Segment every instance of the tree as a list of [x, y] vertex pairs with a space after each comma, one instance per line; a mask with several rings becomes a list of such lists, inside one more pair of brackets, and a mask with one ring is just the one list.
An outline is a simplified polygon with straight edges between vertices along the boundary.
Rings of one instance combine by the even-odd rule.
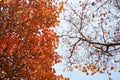
[[55, 75], [55, 71], [52, 67], [52, 66], [61, 61], [57, 58], [61, 57], [53, 50], [57, 47], [58, 42], [58, 38], [54, 32], [51, 28], [51, 27], [55, 27], [56, 23], [57, 25], [59, 21], [57, 19], [59, 16], [60, 11], [61, 11], [63, 6], [63, 2], [57, 5], [58, 4], [54, 5], [52, 4], [56, 2], [53, 0], [0, 0], [0, 80], [59, 80], [63, 79], [68, 80], [67, 78], [63, 78], [62, 76], [57, 76]]
[[66, 31], [65, 29], [61, 32], [58, 31], [58, 33], [61, 38], [62, 49], [67, 52], [66, 53], [65, 58], [67, 63], [67, 67], [71, 70], [75, 68], [81, 70], [79, 71], [85, 72], [88, 76], [89, 72], [93, 75], [98, 72], [103, 73], [107, 72], [109, 76], [110, 74], [110, 70], [116, 70], [120, 72], [118, 64], [120, 63], [120, 16], [120, 10], [119, 6], [120, 1], [118, 0], [95, 0], [94, 2], [91, 0], [76, 0], [76, 2], [67, 2], [67, 4], [64, 9], [63, 14], [61, 17], [61, 21], [68, 23], [64, 27], [68, 26]]

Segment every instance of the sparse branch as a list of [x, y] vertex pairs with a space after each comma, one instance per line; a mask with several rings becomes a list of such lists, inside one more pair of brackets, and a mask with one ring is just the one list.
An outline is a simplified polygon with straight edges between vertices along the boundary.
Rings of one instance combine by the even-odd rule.
[[79, 40], [76, 40], [78, 41], [74, 43], [73, 46], [72, 50], [69, 52], [71, 52], [69, 57], [67, 58], [71, 58], [75, 49], [76, 45], [80, 42], [80, 38]]
[[106, 4], [109, 0], [107, 0], [96, 9], [97, 11]]
[[[71, 6], [70, 3], [67, 7], [69, 8], [68, 12], [64, 14], [64, 19], [68, 24], [68, 28], [70, 29], [65, 31], [67, 32], [64, 34], [65, 29], [60, 36], [62, 40], [63, 38], [63, 44], [67, 44], [65, 45], [67, 49], [63, 49], [67, 52], [68, 52], [67, 59], [68, 59], [68, 63], [73, 64], [83, 64], [81, 65], [85, 64], [83, 68], [80, 70], [88, 74], [87, 70], [91, 70], [93, 73], [91, 74], [95, 74], [96, 72], [105, 73], [103, 72], [112, 66], [117, 64], [114, 62], [115, 57], [118, 56], [120, 57], [119, 53], [120, 49], [119, 31], [115, 29], [115, 28], [119, 26], [119, 14], [112, 12], [112, 10], [115, 11], [115, 10], [117, 11], [115, 6], [111, 5], [112, 4], [114, 3], [113, 0], [101, 0], [95, 1], [97, 2], [93, 4], [92, 2], [87, 0], [84, 0], [87, 2], [82, 2], [82, 1], [77, 5], [72, 4]], [[96, 10], [96, 5], [97, 7], [99, 3], [100, 5]], [[93, 12], [95, 9], [96, 11], [97, 12]], [[81, 7], [77, 9], [76, 7]], [[113, 7], [112, 8], [112, 9], [109, 8]], [[92, 5], [90, 4], [92, 3]], [[68, 13], [69, 12], [71, 13]]]
[[100, 26], [102, 30], [103, 39], [106, 44], [105, 34], [104, 33], [104, 29], [102, 25], [102, 22]]

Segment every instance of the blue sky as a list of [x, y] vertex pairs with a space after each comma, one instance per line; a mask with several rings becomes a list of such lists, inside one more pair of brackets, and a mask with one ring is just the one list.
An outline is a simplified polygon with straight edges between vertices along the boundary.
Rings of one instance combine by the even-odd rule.
[[[65, 78], [66, 77], [70, 78], [70, 80], [108, 80], [108, 75], [106, 74], [102, 74], [98, 73], [92, 76], [91, 75], [87, 76], [86, 74], [81, 72], [81, 71], [76, 70], [70, 71], [63, 71], [63, 70], [65, 66], [65, 64], [63, 63], [59, 63], [54, 66], [54, 67], [56, 70], [56, 74], [58, 75], [62, 74]], [[111, 72], [111, 78], [114, 80], [120, 80], [120, 73], [112, 71]]]
[[[76, 70], [70, 71], [63, 71], [64, 67], [65, 69], [65, 65], [64, 62], [65, 64], [64, 60], [62, 63], [57, 64], [54, 66], [53, 66], [56, 70], [56, 74], [58, 75], [62, 74], [63, 76], [71, 78], [69, 79], [72, 80], [108, 80], [108, 75], [106, 74], [102, 74], [98, 73], [92, 76], [91, 75], [87, 76], [86, 74], [81, 72], [81, 71]], [[58, 31], [62, 33], [62, 30], [66, 30], [69, 28], [65, 26], [68, 26], [70, 24], [66, 24], [66, 22], [65, 21], [61, 21], [60, 26], [59, 28], [58, 26]], [[111, 76], [110, 77], [114, 80], [120, 80], [120, 73], [113, 71], [111, 71]], [[86, 1], [84, 0], [66, 0], [73, 3], [73, 5], [77, 3], [79, 2], [77, 1]], [[59, 49], [63, 49], [61, 48], [60, 48], [56, 51], [60, 54], [63, 55], [68, 54], [63, 51]], [[113, 9], [113, 13], [116, 14], [118, 14], [114, 11]], [[88, 0], [93, 2], [96, 0]], [[60, 44], [59, 47], [62, 47], [60, 45], [62, 44]], [[59, 0], [57, 1], [61, 1], [63, 0]], [[62, 25], [62, 29], [61, 28]]]

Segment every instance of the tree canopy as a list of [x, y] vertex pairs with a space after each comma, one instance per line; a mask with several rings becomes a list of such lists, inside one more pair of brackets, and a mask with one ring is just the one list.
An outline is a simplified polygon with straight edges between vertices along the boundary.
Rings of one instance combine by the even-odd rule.
[[50, 28], [55, 26], [59, 22], [57, 18], [59, 17], [59, 13], [60, 13], [63, 7], [63, 2], [61, 2], [58, 4], [53, 0], [0, 0], [0, 80], [62, 80], [60, 79], [69, 80], [66, 78], [61, 77], [63, 76], [57, 76], [55, 75], [55, 71], [52, 67], [54, 64], [60, 62], [58, 53], [57, 53], [53, 50], [56, 49], [58, 42], [58, 37], [57, 37], [55, 32]]
[[[66, 5], [62, 15], [61, 16], [61, 22], [62, 20], [65, 24], [66, 22], [67, 29], [60, 30], [62, 31], [60, 32], [59, 30], [57, 31], [61, 39], [60, 43], [62, 44], [61, 49], [62, 50], [64, 50], [66, 54], [65, 53], [64, 59], [66, 59], [66, 62], [67, 68], [64, 69], [71, 69], [69, 70], [76, 69], [86, 73], [88, 75], [90, 71], [91, 76], [98, 72], [101, 73], [108, 73], [109, 76], [110, 74], [110, 70], [114, 70], [120, 72], [119, 68], [120, 58], [120, 10], [119, 5], [120, 7], [120, 1], [118, 0], [76, 0], [76, 2], [70, 1], [68, 1]], [[61, 25], [60, 28], [65, 27]]]

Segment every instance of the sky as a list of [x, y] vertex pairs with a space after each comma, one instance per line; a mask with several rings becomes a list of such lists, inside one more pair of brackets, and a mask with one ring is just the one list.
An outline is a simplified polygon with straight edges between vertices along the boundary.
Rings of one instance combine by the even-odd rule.
[[[56, 70], [56, 74], [58, 75], [62, 75], [61, 74], [65, 77], [71, 78], [69, 79], [72, 80], [108, 80], [108, 75], [106, 74], [102, 74], [98, 73], [92, 76], [91, 75], [87, 76], [86, 74], [81, 72], [81, 71], [76, 70], [70, 71], [63, 71], [65, 64], [63, 63], [59, 63], [54, 66]], [[116, 72], [112, 72], [111, 74], [111, 78], [114, 80], [120, 80], [120, 73]]]
[[[60, 75], [61, 74], [65, 77], [66, 77], [70, 78], [70, 80], [108, 80], [108, 75], [106, 74], [102, 74], [98, 73], [92, 76], [90, 75], [87, 76], [86, 74], [81, 72], [81, 71], [76, 70], [70, 71], [63, 71], [65, 67], [65, 62], [64, 59], [62, 63], [59, 63], [53, 66], [56, 70], [56, 75]], [[111, 78], [114, 80], [120, 80], [120, 73], [112, 71], [111, 72]], [[60, 55], [64, 55], [66, 53], [60, 49], [62, 48], [60, 48], [59, 47], [61, 47], [59, 44], [59, 46], [58, 49], [56, 50]], [[70, 2], [74, 2], [75, 4], [79, 2], [77, 1], [85, 1], [83, 0], [67, 0]], [[67, 27], [63, 27], [63, 29], [60, 28], [62, 27], [60, 27], [58, 28], [59, 32], [62, 32], [62, 30], [67, 30]], [[63, 26], [68, 26], [68, 24], [67, 24], [63, 21], [61, 21], [60, 25]], [[96, 0], [90, 0], [88, 1], [93, 1], [93, 2]], [[60, 1], [62, 0], [58, 0]]]

